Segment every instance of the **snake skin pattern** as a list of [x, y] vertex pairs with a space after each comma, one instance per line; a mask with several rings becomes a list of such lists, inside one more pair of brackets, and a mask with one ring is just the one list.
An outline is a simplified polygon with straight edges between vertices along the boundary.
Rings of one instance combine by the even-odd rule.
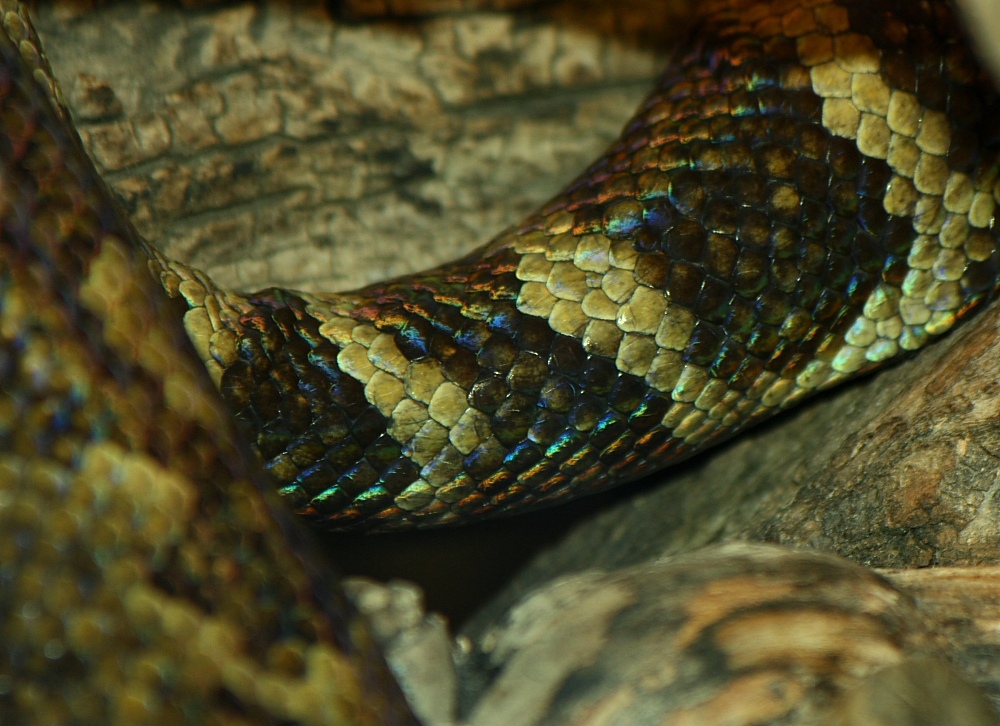
[[[925, 344], [995, 289], [999, 262], [993, 226], [998, 190], [996, 137], [990, 133], [993, 98], [943, 2], [715, 1], [696, 47], [671, 69], [608, 153], [535, 216], [455, 264], [346, 294], [314, 295], [274, 289], [247, 296], [218, 290], [203, 274], [164, 258], [133, 233], [86, 159], [53, 95], [37, 41], [18, 4], [3, 0], [0, 45], [0, 532], [0, 723], [412, 723], [359, 621], [351, 614], [280, 508], [272, 507], [208, 378], [221, 387], [293, 509], [325, 526], [383, 528], [459, 521], [485, 513], [513, 511], [613, 485], [685, 457], [821, 390]], [[199, 366], [173, 314], [179, 301], [187, 306], [183, 324], [210, 376]], [[174, 303], [165, 299], [145, 271], [151, 265]]]
[[203, 275], [161, 258], [165, 288], [191, 306], [184, 323], [223, 395], [246, 425], [281, 492], [296, 512], [326, 527], [382, 529], [463, 521], [485, 514], [521, 510], [613, 486], [684, 458], [820, 391], [925, 345], [996, 288], [999, 263], [994, 226], [997, 180], [994, 98], [944, 2], [734, 2], [713, 2], [696, 46], [671, 68], [607, 154], [535, 215], [456, 263], [345, 294], [318, 295], [273, 289], [245, 297], [218, 290]]
[[34, 724], [415, 724], [366, 629], [340, 593], [333, 573], [310, 558], [287, 512], [261, 495], [269, 490], [236, 434], [235, 424], [194, 355], [177, 316], [150, 275], [138, 241], [46, 92], [47, 68], [34, 35], [17, 3], [0, 3], [0, 373], [0, 724], [15, 726]]

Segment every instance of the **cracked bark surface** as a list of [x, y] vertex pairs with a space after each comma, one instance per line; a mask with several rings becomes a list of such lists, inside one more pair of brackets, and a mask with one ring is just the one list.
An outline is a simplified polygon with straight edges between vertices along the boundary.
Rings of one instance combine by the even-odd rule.
[[[38, 26], [88, 149], [142, 231], [169, 253], [208, 271], [222, 283], [243, 289], [278, 284], [315, 290], [347, 288], [446, 261], [482, 243], [558, 189], [611, 140], [660, 70], [686, 15], [653, 0], [623, 6], [558, 2], [515, 16], [488, 10], [452, 13], [462, 2], [444, 3], [447, 14], [425, 19], [355, 23], [329, 16], [324, 2], [300, 2], [202, 4], [197, 13], [151, 2], [107, 4], [61, 2], [37, 7]], [[480, 642], [520, 597], [547, 582], [597, 569], [613, 572], [722, 541], [766, 541], [836, 553], [884, 573], [913, 598], [950, 645], [942, 646], [966, 678], [1000, 696], [1000, 645], [989, 604], [997, 578], [994, 570], [934, 569], [999, 564], [1000, 505], [997, 495], [1000, 444], [997, 336], [1000, 310], [994, 306], [914, 360], [821, 399], [679, 470], [657, 474], [581, 522], [557, 547], [540, 555], [463, 630], [471, 642]], [[463, 676], [471, 693], [490, 678], [472, 658]], [[358, 1], [352, 9], [360, 16], [380, 4]], [[402, 0], [391, 9], [408, 13]]]
[[142, 231], [165, 251], [207, 271], [223, 284], [244, 289], [279, 284], [314, 290], [344, 289], [443, 262], [484, 242], [554, 192], [612, 139], [664, 64], [664, 39], [677, 36], [668, 13], [652, 25], [643, 22], [643, 2], [625, 12], [605, 10], [588, 14], [590, 27], [572, 23], [572, 3], [562, 2], [530, 14], [463, 13], [416, 20], [353, 23], [331, 17], [324, 2], [297, 0], [289, 2], [229, 3], [195, 12], [160, 3], [114, 3], [90, 10], [87, 3], [61, 2], [36, 8], [38, 26], [88, 150]]

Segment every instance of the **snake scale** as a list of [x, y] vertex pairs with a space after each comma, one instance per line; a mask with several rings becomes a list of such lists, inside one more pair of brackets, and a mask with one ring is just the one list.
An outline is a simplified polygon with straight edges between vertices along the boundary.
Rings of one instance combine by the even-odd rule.
[[300, 516], [324, 527], [382, 529], [457, 522], [544, 505], [630, 480], [697, 452], [820, 391], [926, 345], [996, 289], [1000, 264], [993, 218], [1000, 195], [993, 95], [944, 2], [724, 0], [709, 3], [707, 22], [603, 157], [538, 212], [460, 261], [341, 295], [271, 289], [247, 295], [221, 290], [201, 273], [164, 257], [134, 232], [86, 158], [61, 106], [36, 36], [19, 4], [4, 0], [0, 46], [0, 595], [0, 723], [412, 723], [366, 631], [268, 489], [274, 487]]

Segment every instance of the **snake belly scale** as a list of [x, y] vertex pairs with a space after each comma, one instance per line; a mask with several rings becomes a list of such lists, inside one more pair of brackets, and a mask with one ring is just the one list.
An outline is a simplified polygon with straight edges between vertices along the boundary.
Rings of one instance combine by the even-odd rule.
[[[527, 220], [454, 264], [348, 293], [323, 295], [271, 289], [248, 295], [218, 289], [204, 274], [166, 258], [134, 234], [88, 162], [48, 86], [44, 57], [19, 5], [5, 0], [0, 55], [0, 552], [0, 721], [15, 723], [407, 723], [410, 719], [364, 631], [267, 493], [208, 379], [214, 379], [292, 510], [322, 526], [379, 529], [454, 522], [523, 509], [611, 486], [686, 457], [812, 394], [927, 344], [996, 288], [1000, 260], [994, 227], [998, 174], [991, 91], [944, 2], [713, 1], [692, 50], [671, 67], [615, 144], [576, 181]], [[173, 316], [179, 306], [194, 353]], [[168, 294], [155, 291], [148, 267]]]

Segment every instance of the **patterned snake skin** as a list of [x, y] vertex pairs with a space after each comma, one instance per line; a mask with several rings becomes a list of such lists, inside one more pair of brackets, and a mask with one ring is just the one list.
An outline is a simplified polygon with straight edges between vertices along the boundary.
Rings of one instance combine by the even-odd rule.
[[185, 326], [227, 401], [243, 421], [285, 499], [303, 516], [328, 527], [381, 529], [462, 521], [488, 513], [516, 511], [599, 490], [676, 462], [822, 390], [924, 345], [995, 288], [1000, 261], [993, 227], [997, 170], [989, 91], [945, 3], [865, 2], [716, 2], [694, 48], [671, 68], [608, 153], [537, 214], [456, 263], [345, 294], [317, 295], [272, 289], [245, 297], [217, 290], [203, 276], [161, 259], [165, 289], [190, 305]]
[[[517, 511], [614, 485], [690, 455], [812, 394], [924, 345], [995, 290], [1000, 267], [993, 221], [1000, 188], [992, 95], [943, 2], [713, 1], [696, 46], [672, 67], [609, 152], [537, 214], [462, 260], [422, 274], [335, 296], [272, 290], [246, 296], [219, 290], [203, 274], [164, 258], [134, 234], [84, 156], [47, 82], [47, 66], [19, 5], [4, 0], [0, 49], [0, 617], [0, 723], [409, 723], [409, 717], [363, 629], [267, 494], [207, 378], [218, 384], [292, 508], [323, 526], [385, 528], [461, 521], [488, 513]], [[177, 308], [209, 376], [198, 366], [174, 314]], [[174, 302], [157, 291], [149, 266]]]

